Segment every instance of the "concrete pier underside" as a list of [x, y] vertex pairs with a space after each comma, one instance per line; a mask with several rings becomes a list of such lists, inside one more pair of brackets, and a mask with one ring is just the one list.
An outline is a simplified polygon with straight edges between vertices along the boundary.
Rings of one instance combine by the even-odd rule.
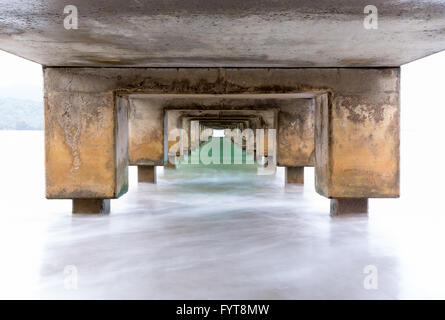
[[[434, 166], [425, 166], [425, 147], [437, 149], [437, 130], [405, 132], [410, 144], [404, 151], [404, 174], [403, 181], [404, 199], [381, 201], [371, 198], [398, 198], [400, 193], [400, 66], [445, 49], [445, 0], [273, 0], [98, 0], [92, 1], [0, 0], [0, 49], [42, 65], [44, 78], [45, 156], [41, 132], [0, 132], [0, 148], [13, 155], [0, 158], [1, 176], [8, 182], [0, 185], [4, 200], [0, 201], [0, 251], [3, 255], [0, 267], [0, 298], [103, 299], [432, 299], [445, 298], [445, 262], [443, 250], [445, 220], [441, 211], [441, 181]], [[276, 130], [276, 140], [267, 137], [262, 157], [256, 153], [259, 143], [255, 140], [255, 165], [232, 166], [203, 164], [191, 165], [176, 160], [183, 154], [202, 150], [213, 141], [191, 143], [192, 127], [202, 134], [207, 129]], [[415, 129], [422, 121], [415, 103], [428, 104], [424, 97], [437, 89], [424, 91], [405, 85], [404, 104], [413, 112]], [[67, 30], [64, 26], [66, 4], [78, 8], [78, 28]], [[229, 145], [247, 160], [248, 138]], [[376, 10], [375, 28], [365, 28], [369, 4]], [[66, 272], [75, 269], [75, 290], [67, 290]], [[259, 174], [262, 162], [279, 166], [272, 174]], [[190, 139], [175, 150], [180, 129]], [[44, 183], [46, 198], [71, 201], [45, 201], [42, 197]], [[376, 278], [376, 287], [369, 287], [369, 275]], [[410, 90], [423, 98], [413, 103], [415, 95], [405, 95]], [[427, 72], [419, 72], [416, 77], [433, 78]], [[28, 179], [17, 179], [17, 172]]]
[[[47, 66], [120, 67], [344, 67], [389, 67], [398, 66], [445, 49], [445, 1], [387, 0], [344, 0], [340, 1], [322, 0], [245, 0], [241, 1], [231, 0], [182, 0], [153, 0], [135, 1], [107, 0], [85, 1], [81, 0], [61, 1], [44, 1], [26, 0], [18, 1], [0, 0], [0, 49], [10, 52]], [[77, 30], [65, 30], [63, 23], [65, 17], [64, 8], [68, 4], [78, 7], [79, 18]], [[374, 5], [378, 11], [378, 29], [364, 29], [365, 9], [366, 5]]]
[[[372, 3], [376, 15], [374, 28], [365, 27], [369, 10], [367, 1], [346, 0], [335, 4], [328, 0], [306, 1], [215, 1], [185, 0], [129, 2], [114, 0], [89, 2], [74, 0], [70, 4], [79, 10], [77, 30], [63, 28], [65, 2], [47, 4], [26, 0], [16, 3], [0, 0], [0, 48], [44, 65], [45, 76], [46, 162], [46, 193], [48, 198], [79, 199], [115, 199], [128, 191], [128, 165], [170, 166], [168, 152], [173, 143], [168, 138], [167, 110], [188, 110], [192, 112], [239, 112], [235, 117], [217, 115], [220, 121], [231, 121], [240, 128], [272, 128], [277, 130], [277, 165], [289, 168], [315, 166], [315, 185], [318, 193], [332, 199], [361, 199], [399, 197], [399, 108], [400, 75], [399, 66], [445, 49], [445, 0], [425, 1], [377, 0]], [[201, 128], [217, 125], [214, 118], [189, 114], [172, 126], [187, 129], [189, 121], [202, 121]], [[268, 124], [264, 116], [259, 117], [260, 110], [276, 110], [274, 125]]]
[[168, 110], [182, 110], [186, 112], [203, 112], [231, 110], [251, 115], [253, 110], [258, 110], [257, 115], [272, 109], [274, 117], [261, 116], [265, 121], [263, 128], [278, 128], [278, 164], [290, 167], [315, 166], [317, 192], [329, 198], [364, 198], [399, 197], [399, 68], [315, 69], [189, 69], [75, 68], [45, 68], [47, 198], [93, 198], [102, 199], [117, 198], [126, 192], [128, 186], [127, 169], [128, 163], [135, 165], [166, 165], [167, 144], [165, 134]]

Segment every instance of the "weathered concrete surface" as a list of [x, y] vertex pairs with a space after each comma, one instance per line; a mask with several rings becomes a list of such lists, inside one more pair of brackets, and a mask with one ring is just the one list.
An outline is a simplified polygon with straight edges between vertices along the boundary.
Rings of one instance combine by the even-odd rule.
[[304, 167], [285, 167], [285, 183], [288, 184], [299, 184], [303, 185], [304, 183]]
[[[251, 114], [248, 118], [248, 123], [247, 127], [253, 130], [259, 128], [263, 128], [267, 125], [263, 114], [266, 110], [253, 110], [251, 111], [247, 111], [248, 113], [251, 112]], [[182, 119], [182, 127], [185, 131], [186, 134], [190, 139], [191, 135], [190, 131], [191, 129], [191, 121], [199, 121], [201, 127], [201, 123], [204, 118], [200, 118], [197, 116], [183, 116]], [[265, 116], [274, 119], [274, 114], [275, 113], [271, 112], [273, 113]], [[190, 141], [186, 141], [184, 145], [186, 147], [190, 146]], [[230, 118], [229, 116], [225, 116], [225, 118]], [[225, 128], [229, 128], [228, 124]]]
[[277, 160], [278, 166], [295, 167], [314, 166], [315, 157], [314, 112], [314, 103], [313, 99], [296, 99], [293, 101], [288, 101], [280, 105], [280, 110], [278, 114], [278, 124], [277, 139], [278, 143], [277, 154]]
[[[312, 99], [304, 99], [297, 96], [253, 95], [249, 94], [239, 95], [223, 95], [219, 96], [195, 95], [191, 96], [181, 95], [172, 95], [163, 97], [147, 95], [140, 95], [132, 94], [130, 100], [139, 102], [132, 103], [132, 111], [130, 117], [130, 164], [154, 163], [160, 166], [162, 146], [159, 140], [162, 130], [161, 122], [153, 123], [148, 129], [146, 121], [142, 123], [141, 119], [158, 119], [164, 107], [167, 118], [164, 132], [182, 128], [186, 131], [186, 135], [190, 138], [190, 121], [199, 119], [214, 118], [228, 119], [235, 116], [245, 116], [254, 117], [261, 116], [259, 121], [249, 128], [254, 129], [277, 129], [278, 146], [277, 151], [278, 166], [314, 166], [314, 107]], [[168, 150], [176, 142], [168, 141]], [[183, 145], [186, 149], [189, 145], [188, 138]], [[145, 99], [145, 104], [141, 101]], [[138, 113], [138, 117], [133, 116]], [[133, 144], [138, 146], [133, 148]]]
[[[228, 123], [219, 127], [224, 128], [229, 128], [231, 123], [243, 121], [248, 121], [248, 128], [254, 130], [262, 128], [276, 128], [278, 110], [274, 108], [265, 109], [261, 108], [254, 108], [249, 101], [249, 95], [246, 95], [244, 101], [235, 100], [229, 103], [226, 101], [230, 101], [229, 97], [225, 98], [226, 102], [215, 102], [211, 109], [166, 109], [167, 127], [169, 132], [173, 130], [184, 129], [187, 137], [190, 137], [190, 122], [199, 119], [200, 123], [212, 120], [215, 128], [219, 126], [215, 123], [218, 121], [228, 121]], [[184, 146], [188, 147], [190, 141], [185, 141]]]
[[[74, 88], [52, 88], [48, 87], [52, 80], [52, 76], [45, 72], [45, 82], [47, 86], [45, 90], [45, 132], [46, 164], [46, 197], [52, 199], [96, 198], [101, 199], [117, 198], [128, 190], [128, 156], [127, 145], [128, 137], [126, 104], [119, 99], [115, 99], [113, 92], [83, 92]], [[61, 75], [59, 80], [63, 79], [68, 81], [74, 77], [68, 79]]]
[[[119, 96], [145, 93], [153, 98], [165, 99], [165, 94], [209, 95], [220, 94], [243, 100], [247, 94], [254, 96], [254, 101], [262, 106], [275, 106], [274, 100], [303, 98], [325, 99], [324, 107], [315, 111], [315, 119], [319, 119], [316, 137], [319, 141], [316, 152], [322, 151], [317, 157], [316, 179], [318, 192], [327, 197], [338, 198], [395, 197], [399, 194], [399, 82], [400, 70], [396, 68], [379, 68], [347, 69], [337, 68], [315, 69], [310, 68], [290, 69], [148, 69], [94, 68], [46, 68], [45, 73], [45, 92], [61, 92], [68, 97], [82, 91], [82, 96], [105, 96], [111, 99], [113, 91]], [[183, 108], [190, 108], [189, 100], [183, 99]], [[271, 94], [272, 99], [265, 99], [265, 94]]]
[[164, 118], [163, 107], [146, 99], [135, 97], [130, 97], [129, 126], [129, 161], [131, 165], [164, 165]]
[[72, 213], [95, 214], [106, 214], [110, 213], [110, 200], [108, 199], [73, 199], [73, 204]]
[[371, 80], [358, 73], [349, 77], [350, 83], [366, 81], [370, 91], [360, 90], [343, 95], [334, 94], [330, 102], [327, 95], [316, 98], [316, 188], [319, 193], [330, 198], [374, 198], [399, 197], [400, 115], [400, 69], [390, 69], [380, 73], [378, 77]]
[[141, 183], [151, 183], [155, 184], [157, 181], [156, 170], [156, 166], [139, 165], [138, 168], [138, 182]]
[[116, 183], [118, 192], [117, 197], [119, 197], [127, 192], [129, 187], [128, 174], [129, 158], [128, 154], [129, 132], [129, 126], [128, 115], [129, 107], [128, 100], [119, 96], [115, 96], [116, 106], [117, 107], [115, 117], [116, 117], [115, 128], [115, 137], [116, 141], [115, 152], [117, 168], [116, 169]]
[[[279, 0], [275, 1], [263, 0], [206, 0], [164, 0], [124, 1], [120, 0], [72, 1], [0, 0], [0, 49], [4, 50], [48, 66], [94, 66], [191, 67], [239, 66], [258, 67], [330, 67], [397, 66], [445, 49], [445, 0], [418, 1], [412, 0], [344, 0], [340, 1], [318, 0]], [[64, 5], [77, 5], [79, 16], [79, 30], [64, 30]], [[377, 6], [379, 17], [378, 30], [366, 30], [363, 26], [365, 5]]]
[[330, 157], [329, 150], [329, 132], [328, 117], [326, 116], [329, 112], [329, 98], [328, 94], [322, 94], [315, 98], [315, 149], [316, 158], [315, 173], [315, 186], [318, 193], [328, 197], [329, 185], [331, 181], [329, 162]]
[[368, 213], [368, 199], [364, 198], [354, 199], [353, 197], [348, 199], [331, 199], [330, 212], [331, 216], [337, 216], [345, 214], [364, 214]]
[[[164, 141], [171, 130], [185, 128], [188, 137], [190, 133], [189, 124], [191, 118], [214, 117], [231, 118], [243, 116], [256, 117], [260, 114], [262, 123], [256, 126], [263, 128], [276, 128], [277, 124], [276, 106], [280, 103], [280, 99], [261, 95], [210, 95], [206, 94], [196, 95], [186, 95], [176, 94], [172, 91], [167, 94], [129, 94], [130, 107], [129, 126], [129, 156], [131, 165], [164, 165], [167, 161], [165, 149], [169, 150], [174, 141]], [[182, 126], [181, 117], [189, 119], [185, 127]], [[215, 90], [209, 83], [209, 90]], [[270, 111], [264, 110], [266, 105]], [[177, 79], [170, 79], [176, 82]]]
[[[207, 137], [203, 130], [210, 130], [217, 129], [224, 130], [226, 136], [236, 145], [242, 149], [246, 149], [246, 138], [249, 133], [243, 130], [249, 129], [253, 136], [251, 152], [255, 150], [254, 132], [269, 120], [271, 120], [272, 125], [275, 124], [276, 110], [233, 110], [227, 111], [221, 110], [211, 110], [207, 111], [197, 110], [191, 110], [186, 113], [175, 109], [174, 116], [167, 116], [173, 120], [169, 127], [173, 129], [168, 138], [168, 157], [170, 162], [177, 160], [176, 156], [181, 156], [181, 146], [182, 148], [182, 155], [191, 154], [192, 135], [190, 131], [192, 121], [197, 121], [199, 124], [198, 128], [200, 140], [195, 146], [199, 146], [206, 143]], [[182, 143], [177, 133], [179, 129], [184, 129], [182, 139]], [[176, 128], [177, 124], [182, 124], [182, 127]], [[168, 115], [174, 110], [167, 110]], [[173, 121], [176, 117], [177, 121]], [[237, 138], [239, 133], [239, 139]]]
[[[185, 147], [188, 147], [190, 142], [190, 130], [192, 121], [199, 121], [200, 127], [207, 127], [214, 129], [231, 129], [229, 130], [238, 129], [242, 130], [248, 128], [254, 130], [257, 128], [261, 128], [261, 126], [264, 121], [261, 115], [264, 111], [262, 110], [258, 110], [252, 111], [246, 110], [246, 112], [251, 114], [247, 116], [242, 115], [238, 116], [233, 116], [226, 115], [222, 117], [216, 115], [215, 117], [208, 115], [201, 117], [198, 115], [193, 115], [194, 112], [191, 109], [192, 112], [182, 115], [178, 119], [182, 123], [178, 126], [174, 125], [168, 127], [174, 129], [184, 129], [185, 133], [188, 137], [184, 144]], [[202, 110], [197, 112], [202, 113]]]
[[241, 117], [229, 118], [224, 119], [204, 119], [200, 120], [201, 132], [205, 130], [239, 130], [240, 133], [244, 130], [249, 129], [253, 126], [251, 119], [244, 119]]

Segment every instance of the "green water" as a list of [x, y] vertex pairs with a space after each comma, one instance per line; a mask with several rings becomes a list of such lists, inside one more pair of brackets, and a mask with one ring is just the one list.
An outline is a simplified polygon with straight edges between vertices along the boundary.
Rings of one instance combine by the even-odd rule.
[[201, 145], [199, 149], [192, 151], [190, 155], [183, 160], [179, 162], [178, 167], [185, 168], [204, 167], [202, 166], [213, 167], [232, 169], [256, 170], [257, 166], [253, 159], [253, 154], [248, 156], [242, 148], [234, 144], [231, 140], [224, 137], [211, 137], [208, 141]]

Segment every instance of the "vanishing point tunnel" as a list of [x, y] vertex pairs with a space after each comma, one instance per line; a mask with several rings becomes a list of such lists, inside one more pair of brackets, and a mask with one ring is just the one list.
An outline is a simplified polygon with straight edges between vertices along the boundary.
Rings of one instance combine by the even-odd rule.
[[[256, 165], [260, 174], [270, 174], [277, 166], [286, 167], [286, 183], [304, 184], [304, 167], [315, 167], [315, 191], [331, 200], [331, 214], [367, 213], [369, 198], [399, 198], [400, 90], [400, 65], [445, 49], [445, 1], [422, 2], [415, 5], [409, 1], [373, 1], [380, 18], [376, 26], [377, 12], [366, 12], [367, 1], [343, 1], [340, 9], [332, 7], [331, 1], [180, 1], [148, 1], [131, 3], [116, 0], [87, 2], [74, 0], [53, 2], [47, 6], [39, 1], [22, 1], [16, 4], [0, 0], [2, 8], [0, 23], [0, 49], [40, 63], [44, 71], [46, 195], [48, 199], [72, 199], [74, 213], [97, 213], [110, 211], [110, 199], [116, 199], [128, 192], [128, 166], [138, 166], [139, 183], [156, 183], [156, 165], [173, 170], [182, 161], [233, 161], [238, 159], [228, 152], [241, 156], [241, 162]], [[213, 136], [215, 131], [225, 131], [222, 140]]]

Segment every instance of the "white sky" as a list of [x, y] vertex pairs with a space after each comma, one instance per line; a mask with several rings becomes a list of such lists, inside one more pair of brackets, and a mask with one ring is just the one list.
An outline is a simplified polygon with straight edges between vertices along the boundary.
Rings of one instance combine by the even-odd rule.
[[42, 101], [43, 97], [43, 82], [42, 67], [38, 64], [13, 55], [0, 50], [0, 97], [5, 97], [38, 101]]

